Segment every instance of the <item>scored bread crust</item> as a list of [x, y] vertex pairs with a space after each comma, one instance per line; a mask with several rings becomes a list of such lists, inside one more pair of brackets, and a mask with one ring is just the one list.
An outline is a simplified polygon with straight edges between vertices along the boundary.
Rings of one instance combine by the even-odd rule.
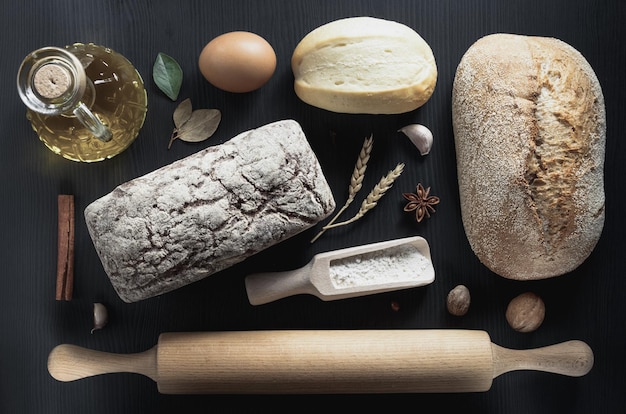
[[437, 79], [437, 67], [431, 48], [421, 36], [411, 28], [398, 22], [370, 17], [353, 17], [332, 21], [311, 31], [298, 43], [292, 55], [291, 64], [295, 79], [294, 90], [301, 100], [311, 105], [334, 112], [346, 113], [393, 114], [409, 112], [423, 105], [433, 94]]
[[578, 267], [591, 253], [599, 240], [604, 224], [604, 168], [606, 121], [603, 94], [595, 73], [583, 56], [571, 46], [557, 39], [498, 33], [483, 37], [470, 47], [459, 63], [453, 85], [452, 108], [462, 220], [470, 246], [481, 262], [498, 275], [515, 280], [543, 279], [568, 273]]

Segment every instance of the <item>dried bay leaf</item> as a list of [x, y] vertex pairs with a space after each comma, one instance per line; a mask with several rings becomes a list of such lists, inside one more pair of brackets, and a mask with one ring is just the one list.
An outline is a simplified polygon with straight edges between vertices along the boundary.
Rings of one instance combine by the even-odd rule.
[[221, 120], [221, 111], [214, 109], [204, 109], [192, 110], [192, 105], [190, 99], [185, 99], [176, 109], [173, 116], [176, 127], [172, 133], [168, 146], [168, 150], [176, 139], [188, 142], [200, 142], [206, 140], [214, 134], [218, 127]]
[[173, 114], [173, 118], [176, 128], [181, 128], [185, 122], [187, 122], [191, 116], [192, 112], [192, 105], [191, 101], [188, 97], [178, 105]]
[[177, 99], [182, 83], [183, 74], [180, 66], [175, 59], [164, 53], [159, 53], [153, 66], [153, 79], [158, 88], [168, 96], [173, 102]]
[[200, 142], [210, 137], [216, 130], [221, 120], [221, 112], [216, 109], [199, 109], [192, 112], [191, 118], [178, 129], [178, 139], [188, 142]]

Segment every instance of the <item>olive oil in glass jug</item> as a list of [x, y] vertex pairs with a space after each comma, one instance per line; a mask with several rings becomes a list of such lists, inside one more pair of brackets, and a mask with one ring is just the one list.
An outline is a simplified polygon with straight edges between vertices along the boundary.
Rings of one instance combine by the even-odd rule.
[[64, 48], [48, 47], [39, 49], [29, 54], [23, 61], [18, 74], [18, 91], [27, 108], [27, 117], [42, 142], [52, 151], [70, 160], [85, 162], [100, 161], [115, 156], [127, 148], [136, 138], [144, 122], [147, 109], [147, 97], [142, 78], [132, 64], [122, 55], [108, 48], [93, 44], [75, 43]]

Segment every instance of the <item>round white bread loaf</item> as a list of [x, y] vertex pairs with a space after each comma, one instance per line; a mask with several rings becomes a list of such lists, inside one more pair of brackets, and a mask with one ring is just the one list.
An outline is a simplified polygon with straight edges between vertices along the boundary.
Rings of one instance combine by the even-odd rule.
[[605, 201], [603, 178], [606, 124], [603, 94], [595, 73], [583, 56], [571, 46], [557, 39], [506, 34], [493, 34], [480, 39], [468, 49], [457, 68], [452, 95], [452, 108], [462, 220], [471, 247], [481, 262], [498, 275], [515, 280], [543, 279], [568, 273], [578, 267], [590, 254], [598, 242], [604, 225]]
[[294, 88], [297, 95], [302, 101], [320, 108], [339, 113], [393, 114], [409, 112], [423, 105], [432, 95], [437, 81], [437, 69], [434, 56], [430, 47], [419, 34], [409, 27], [397, 22], [369, 17], [354, 17], [337, 20], [316, 28], [301, 40], [293, 52], [291, 63], [295, 79]]

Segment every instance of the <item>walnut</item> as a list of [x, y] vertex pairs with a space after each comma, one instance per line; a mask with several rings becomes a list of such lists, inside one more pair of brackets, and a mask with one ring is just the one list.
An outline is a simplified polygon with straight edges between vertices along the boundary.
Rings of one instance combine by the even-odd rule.
[[537, 329], [543, 322], [545, 315], [545, 306], [543, 300], [537, 294], [530, 292], [526, 292], [512, 299], [509, 304], [506, 311], [506, 318], [510, 326], [517, 331], [522, 332], [531, 332]]
[[466, 286], [462, 285], [458, 285], [448, 293], [447, 300], [447, 308], [449, 313], [456, 316], [461, 316], [465, 315], [468, 311], [470, 304], [470, 294], [469, 290]]

